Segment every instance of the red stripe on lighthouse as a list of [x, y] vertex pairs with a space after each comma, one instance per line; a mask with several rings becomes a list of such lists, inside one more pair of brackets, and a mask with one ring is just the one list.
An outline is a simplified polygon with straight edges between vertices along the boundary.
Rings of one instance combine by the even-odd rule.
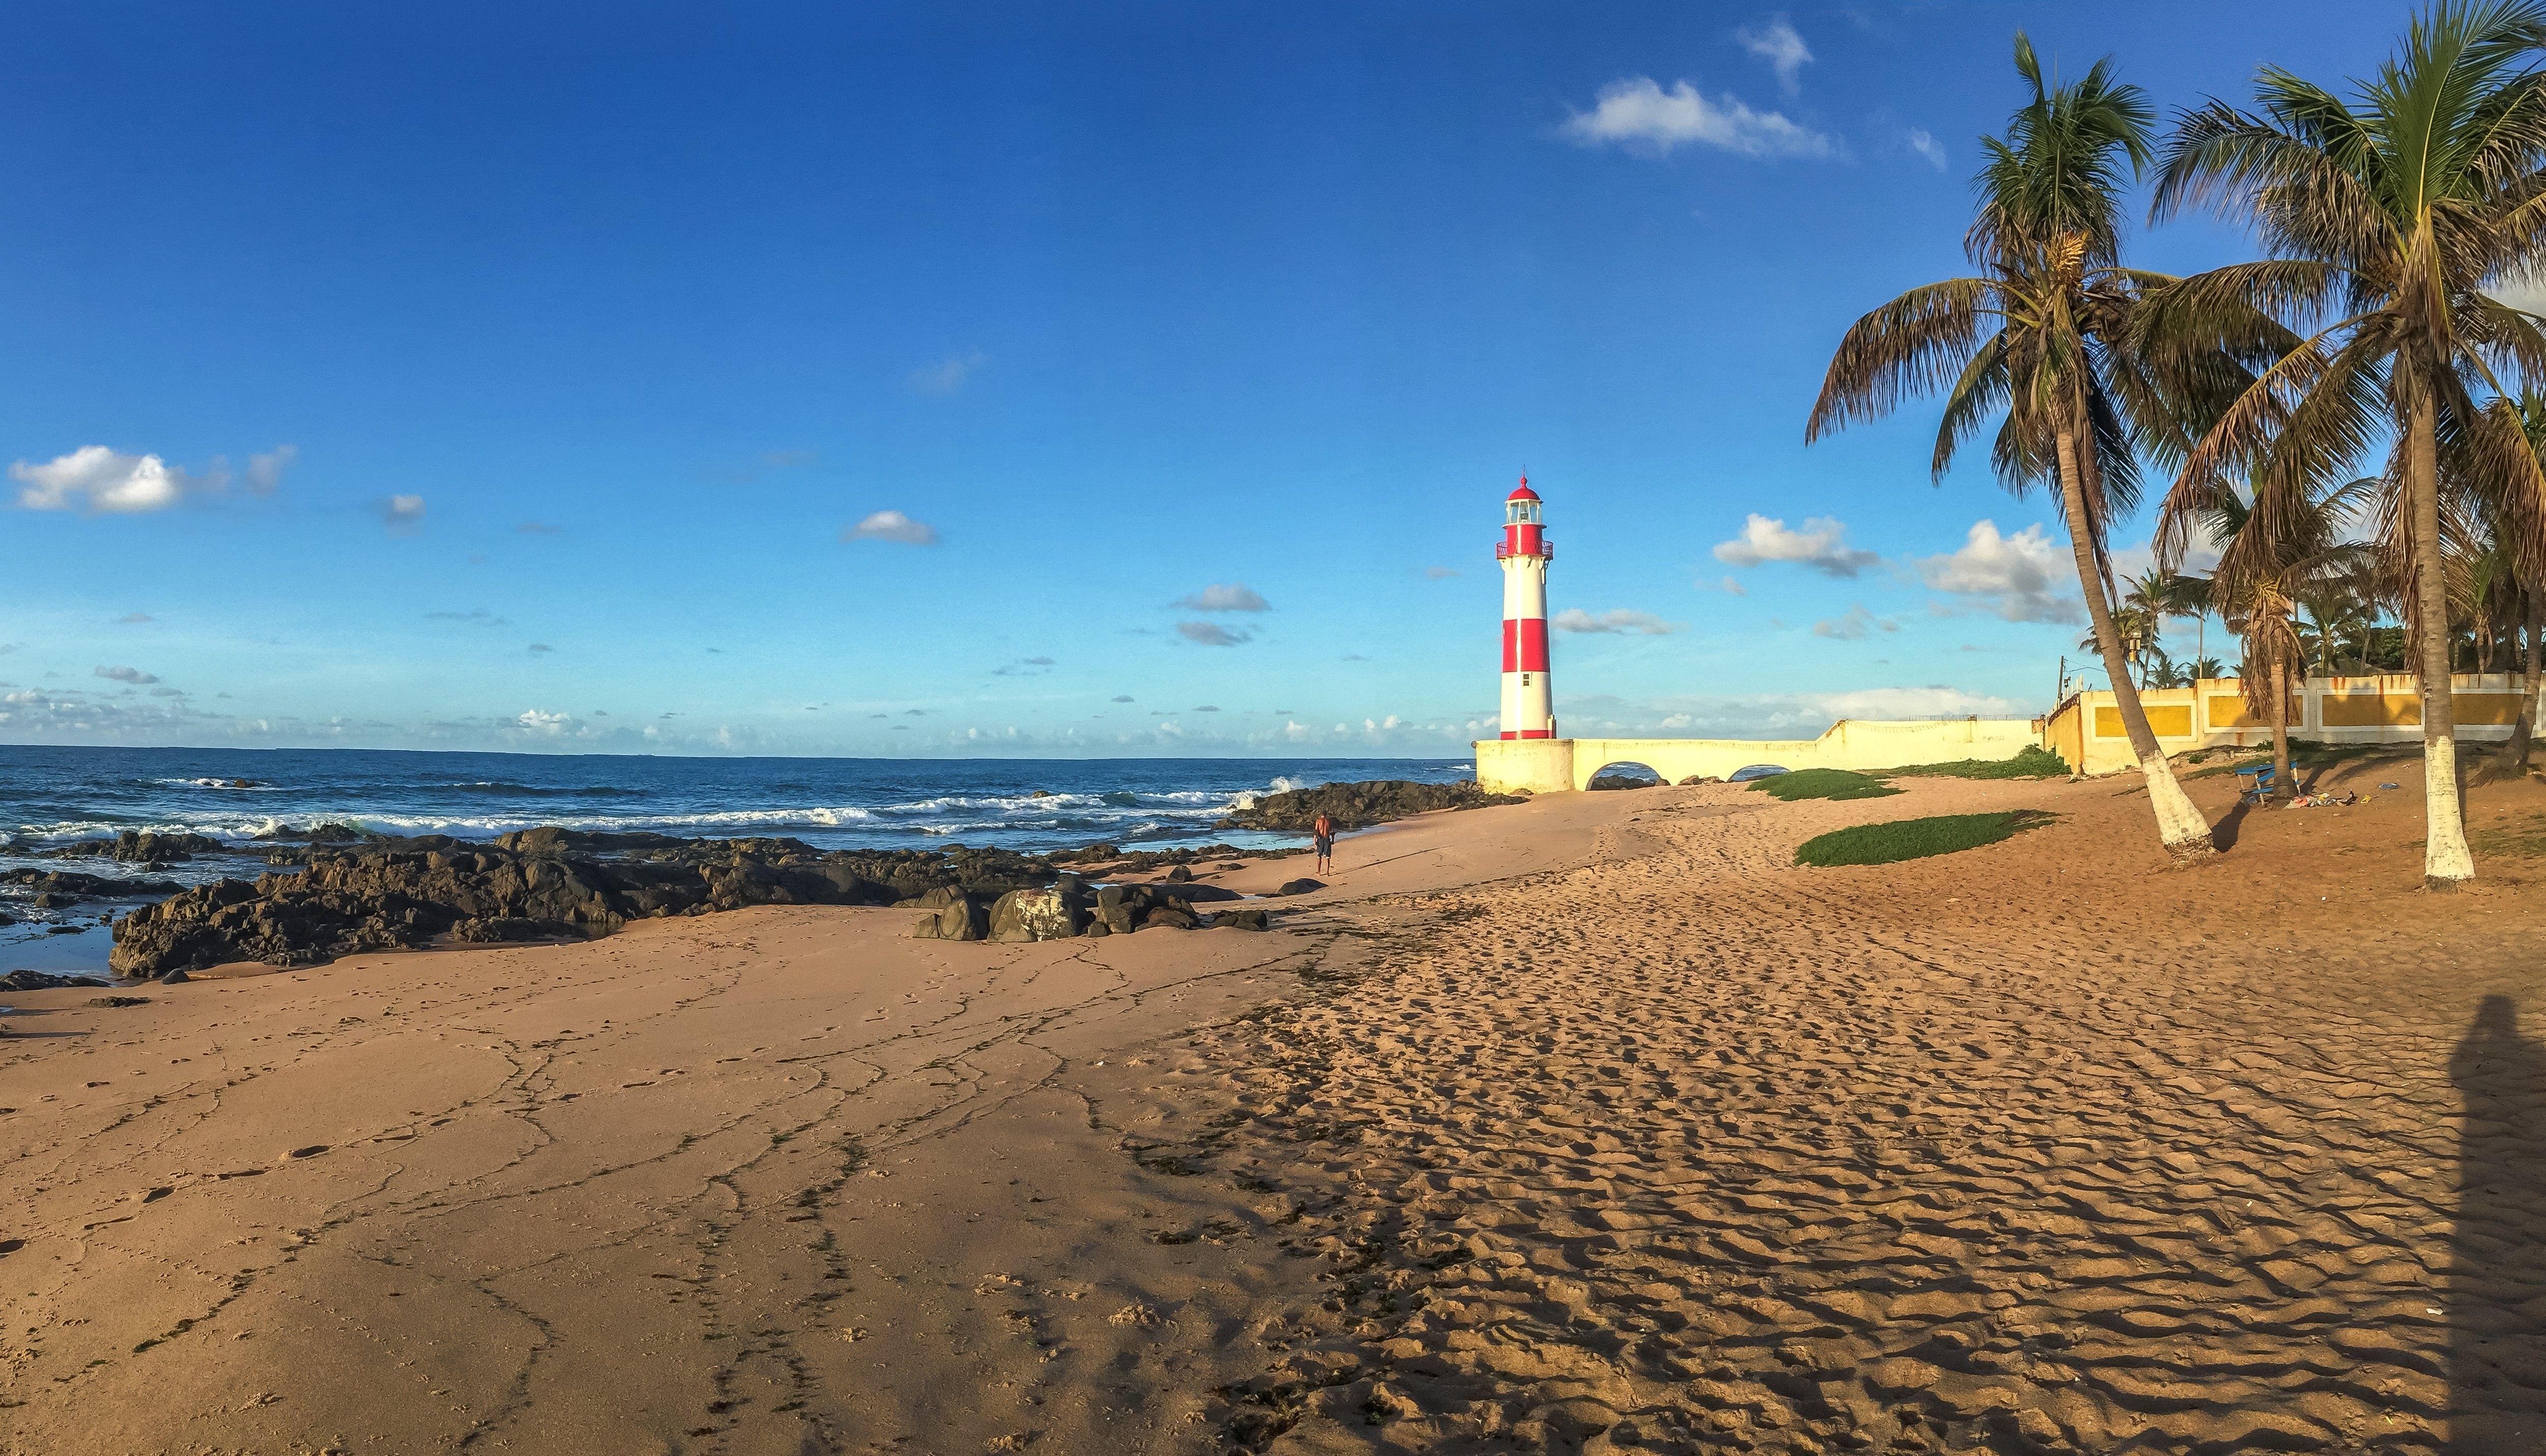
[[[1548, 623], [1543, 617], [1505, 624], [1507, 629], [1518, 627], [1518, 663], [1517, 670], [1507, 665], [1506, 669], [1542, 673], [1548, 670], [1549, 656]], [[1506, 664], [1512, 660], [1512, 648], [1506, 645]]]
[[1522, 670], [1520, 664], [1520, 621], [1507, 619], [1502, 623], [1503, 641], [1502, 671], [1508, 673]]

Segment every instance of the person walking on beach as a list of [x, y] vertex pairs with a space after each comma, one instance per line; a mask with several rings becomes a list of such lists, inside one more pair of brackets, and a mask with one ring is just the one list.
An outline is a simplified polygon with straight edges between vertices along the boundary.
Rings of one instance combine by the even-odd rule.
[[1315, 856], [1315, 871], [1322, 873], [1332, 873], [1331, 861], [1333, 840], [1335, 829], [1331, 816], [1321, 812], [1314, 822], [1313, 831]]

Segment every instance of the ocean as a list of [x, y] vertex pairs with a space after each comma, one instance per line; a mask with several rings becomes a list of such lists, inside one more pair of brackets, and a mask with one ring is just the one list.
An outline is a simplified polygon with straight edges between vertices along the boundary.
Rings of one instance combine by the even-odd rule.
[[[190, 831], [241, 844], [278, 829], [335, 822], [394, 835], [446, 834], [477, 840], [536, 825], [711, 837], [788, 836], [820, 848], [946, 848], [961, 844], [1042, 852], [1100, 842], [1153, 849], [1212, 840], [1262, 847], [1296, 842], [1296, 836], [1214, 830], [1217, 819], [1264, 793], [1340, 781], [1399, 778], [1443, 783], [1473, 776], [1469, 759], [1294, 759], [936, 760], [579, 756], [332, 749], [283, 750], [0, 746], [0, 871], [28, 867], [135, 878], [144, 872], [100, 859], [48, 859], [35, 851], [128, 830]], [[0, 929], [0, 970], [102, 971], [110, 942], [103, 921], [138, 899], [36, 909], [26, 889], [0, 885], [0, 913], [17, 921]], [[216, 856], [167, 867], [161, 877], [185, 883], [262, 872], [258, 861]]]

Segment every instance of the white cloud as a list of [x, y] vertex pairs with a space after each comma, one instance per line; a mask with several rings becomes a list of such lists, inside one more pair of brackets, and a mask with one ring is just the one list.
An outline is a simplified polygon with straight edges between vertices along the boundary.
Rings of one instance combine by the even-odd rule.
[[974, 373], [986, 362], [984, 355], [976, 352], [968, 355], [952, 356], [938, 364], [915, 371], [910, 377], [912, 385], [921, 392], [936, 395], [951, 395], [961, 390]]
[[[93, 444], [42, 464], [20, 461], [9, 467], [9, 476], [20, 484], [18, 504], [25, 509], [55, 510], [78, 509], [93, 513], [140, 513], [165, 509], [188, 497], [219, 494], [228, 490], [233, 474], [217, 456], [206, 471], [198, 475], [169, 465], [157, 454], [130, 455]], [[297, 448], [287, 445], [252, 456], [244, 478], [249, 491], [260, 496], [271, 494], [297, 456]]]
[[940, 543], [936, 528], [915, 520], [898, 510], [885, 510], [873, 513], [843, 533], [843, 541], [868, 540], [891, 542], [915, 546], [934, 546]]
[[1740, 536], [1713, 547], [1715, 558], [1736, 566], [1753, 566], [1769, 561], [1795, 562], [1834, 578], [1852, 578], [1881, 559], [1877, 553], [1846, 547], [1844, 523], [1828, 517], [1806, 518], [1800, 531], [1787, 528], [1783, 520], [1750, 513]]
[[1258, 613], [1270, 610], [1268, 602], [1258, 593], [1241, 583], [1212, 584], [1171, 604], [1187, 610], [1211, 613], [1242, 612]]
[[1753, 55], [1767, 61], [1776, 74], [1783, 89], [1790, 96], [1798, 93], [1800, 68], [1814, 59], [1806, 43], [1785, 16], [1780, 14], [1761, 26], [1743, 28], [1737, 32], [1737, 40]]
[[1563, 135], [1584, 146], [1615, 142], [1662, 155], [1682, 144], [1695, 143], [1754, 157], [1830, 157], [1836, 150], [1830, 138], [1773, 112], [1758, 112], [1730, 94], [1712, 101], [1683, 79], [1666, 92], [1649, 76], [1617, 80], [1602, 89], [1592, 112], [1575, 114], [1560, 128]]
[[426, 509], [423, 496], [415, 494], [393, 494], [377, 502], [377, 507], [383, 525], [387, 530], [397, 533], [411, 532], [421, 525]]
[[1965, 545], [1954, 553], [1914, 559], [1911, 563], [1927, 588], [1957, 596], [1985, 600], [1989, 609], [2009, 622], [2064, 623], [2079, 621], [2083, 614], [2074, 590], [2062, 584], [2075, 571], [2067, 550], [2049, 539], [2042, 524], [2034, 524], [2011, 536], [2002, 535], [1990, 519], [1971, 526]]
[[1817, 636], [1845, 641], [1863, 640], [1871, 631], [1894, 632], [1899, 631], [1897, 622], [1888, 618], [1876, 618], [1862, 603], [1852, 604], [1846, 613], [1837, 618], [1818, 620], [1811, 631]]
[[152, 684], [161, 681], [157, 676], [130, 666], [107, 666], [101, 665], [94, 668], [94, 676], [101, 678], [138, 685]]
[[1565, 609], [1551, 623], [1557, 631], [1577, 634], [1599, 634], [1660, 636], [1683, 631], [1683, 624], [1668, 622], [1649, 613], [1627, 609], [1617, 609], [1595, 615], [1580, 609]]
[[1937, 171], [1942, 172], [1948, 169], [1948, 160], [1944, 148], [1931, 133], [1921, 128], [1911, 128], [1907, 132], [1905, 140], [1910, 150], [1928, 161]]
[[92, 444], [41, 465], [20, 461], [10, 466], [10, 476], [20, 483], [19, 506], [29, 509], [47, 510], [79, 509], [105, 513], [138, 513], [162, 509], [177, 503], [191, 484], [185, 472], [168, 467], [158, 455], [132, 456]]
[[1176, 624], [1176, 632], [1188, 641], [1201, 644], [1216, 646], [1233, 646], [1251, 640], [1252, 634], [1242, 629], [1234, 630], [1225, 628], [1217, 624], [1203, 621], [1186, 621]]
[[572, 717], [561, 713], [550, 713], [532, 709], [522, 713], [515, 721], [523, 730], [546, 735], [563, 735], [575, 727]]
[[1737, 596], [1746, 596], [1746, 587], [1735, 576], [1728, 574], [1722, 580], [1720, 584], [1722, 589], [1728, 593]]
[[284, 444], [269, 452], [251, 454], [245, 475], [246, 488], [258, 495], [269, 495], [277, 489], [285, 471], [297, 462], [297, 450], [296, 445]]

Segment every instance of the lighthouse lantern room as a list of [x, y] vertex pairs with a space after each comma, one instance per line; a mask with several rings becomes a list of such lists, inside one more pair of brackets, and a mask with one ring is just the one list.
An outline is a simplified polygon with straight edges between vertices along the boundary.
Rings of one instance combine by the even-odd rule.
[[1519, 486], [1506, 497], [1504, 534], [1496, 550], [1504, 586], [1500, 735], [1503, 739], [1555, 738], [1550, 678], [1546, 575], [1554, 552], [1545, 534], [1541, 499], [1522, 476]]

